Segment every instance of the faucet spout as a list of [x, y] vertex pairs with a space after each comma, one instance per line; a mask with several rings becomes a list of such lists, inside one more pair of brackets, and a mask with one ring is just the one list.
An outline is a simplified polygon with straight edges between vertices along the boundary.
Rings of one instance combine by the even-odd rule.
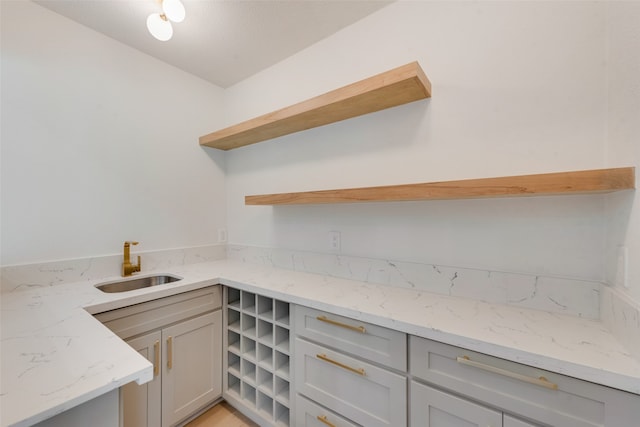
[[137, 265], [132, 265], [130, 257], [130, 246], [139, 244], [137, 241], [124, 241], [124, 252], [122, 268], [122, 276], [124, 277], [131, 276], [133, 273], [141, 271], [141, 259], [139, 255], [137, 258]]

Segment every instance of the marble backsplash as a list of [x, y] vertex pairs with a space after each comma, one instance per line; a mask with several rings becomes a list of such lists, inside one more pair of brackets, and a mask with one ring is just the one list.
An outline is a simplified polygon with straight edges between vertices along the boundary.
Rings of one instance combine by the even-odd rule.
[[397, 261], [290, 250], [233, 245], [229, 245], [227, 249], [229, 259], [272, 266], [286, 269], [331, 276], [384, 285], [422, 290], [439, 294], [477, 299], [483, 301], [570, 315], [591, 319], [599, 319], [602, 283], [562, 278], [443, 266], [414, 262]]
[[[119, 275], [121, 270], [122, 254], [67, 260], [2, 267], [0, 271], [0, 292], [11, 292], [86, 280], [92, 280]], [[142, 271], [155, 270], [188, 264], [225, 259], [226, 255], [226, 245], [210, 245], [194, 247], [143, 252], [132, 250], [132, 260], [135, 264], [138, 254], [142, 257]]]
[[[640, 305], [620, 290], [597, 282], [555, 277], [473, 269], [394, 260], [388, 260], [291, 250], [234, 245], [211, 245], [196, 247], [144, 252], [133, 252], [133, 256], [142, 255], [143, 271], [156, 270], [189, 264], [226, 259], [265, 265], [286, 269], [331, 276], [396, 287], [408, 288], [441, 294], [558, 313], [602, 321], [636, 358], [640, 359]], [[12, 292], [87, 280], [95, 280], [120, 274], [122, 254], [2, 267], [0, 271], [0, 292]]]
[[622, 344], [640, 361], [640, 305], [619, 289], [614, 287], [605, 286], [602, 291], [601, 308], [601, 319], [605, 325]]
[[391, 286], [417, 289], [447, 295], [477, 299], [483, 301], [570, 315], [601, 321], [636, 359], [640, 360], [640, 304], [619, 289], [597, 282], [561, 278], [443, 266], [412, 262], [405, 262], [278, 249], [228, 245], [228, 258], [246, 262], [257, 263], [282, 268], [332, 276]]
[[[344, 278], [371, 283], [422, 290], [439, 294], [476, 299], [483, 301], [570, 315], [591, 319], [602, 319], [612, 331], [628, 337], [640, 355], [640, 315], [637, 305], [621, 297], [618, 292], [601, 283], [574, 279], [444, 266], [423, 263], [369, 258], [283, 249], [233, 245], [212, 245], [196, 247], [144, 252], [133, 252], [133, 256], [142, 255], [143, 271], [156, 270], [169, 267], [223, 259], [229, 259], [312, 273]], [[12, 292], [85, 280], [91, 280], [120, 275], [122, 254], [2, 267], [0, 271], [0, 291]]]

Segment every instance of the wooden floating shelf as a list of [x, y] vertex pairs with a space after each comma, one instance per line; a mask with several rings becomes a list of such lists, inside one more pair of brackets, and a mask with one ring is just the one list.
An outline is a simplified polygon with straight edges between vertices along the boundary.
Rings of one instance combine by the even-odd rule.
[[431, 93], [431, 85], [426, 75], [416, 61], [346, 86], [302, 102], [212, 133], [199, 138], [199, 144], [224, 150], [229, 150], [297, 132], [317, 127], [430, 97]]
[[411, 201], [503, 197], [514, 197], [583, 194], [602, 193], [626, 190], [635, 188], [635, 167], [619, 168], [501, 177], [400, 185], [290, 193], [245, 196], [245, 205], [278, 205], [346, 203], [393, 201]]

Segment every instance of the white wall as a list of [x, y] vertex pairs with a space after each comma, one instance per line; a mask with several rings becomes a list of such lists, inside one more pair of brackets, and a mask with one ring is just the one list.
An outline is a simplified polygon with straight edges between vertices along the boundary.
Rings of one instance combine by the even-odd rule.
[[298, 54], [225, 91], [228, 124], [253, 117], [395, 67], [417, 59], [433, 83], [433, 98], [229, 152], [227, 159], [229, 239], [231, 243], [329, 252], [328, 230], [341, 230], [343, 254], [432, 262], [440, 264], [602, 280], [604, 276], [603, 245], [605, 229], [603, 196], [594, 196], [284, 207], [244, 207], [243, 195], [445, 180], [596, 168], [604, 167], [606, 92], [604, 53], [606, 20], [606, 5], [598, 2], [399, 2], [388, 6]]
[[[119, 253], [123, 239], [141, 240], [141, 251], [216, 243], [218, 228], [228, 224], [231, 243], [329, 252], [327, 230], [342, 231], [342, 253], [380, 258], [409, 259], [450, 265], [585, 278], [616, 282], [616, 248], [623, 243], [629, 248], [629, 292], [640, 301], [640, 266], [633, 262], [640, 252], [640, 215], [632, 210], [633, 198], [621, 193], [605, 198], [597, 196], [290, 207], [245, 207], [244, 194], [390, 184], [631, 165], [640, 163], [638, 137], [638, 2], [397, 2], [226, 91], [180, 71], [29, 2], [2, 1], [2, 11], [2, 261], [3, 265]], [[198, 147], [197, 137], [219, 127], [262, 114], [414, 60], [419, 61], [434, 84], [434, 98], [226, 153]]]
[[[608, 66], [607, 81], [608, 86], [607, 113], [608, 132], [607, 159], [609, 166], [640, 166], [640, 2], [608, 2], [607, 62]], [[635, 193], [614, 194], [608, 197], [607, 212], [607, 277], [608, 281], [640, 303], [640, 235], [640, 193], [637, 189]], [[629, 289], [624, 288], [624, 276], [622, 262], [618, 263], [618, 254], [620, 246], [626, 246], [628, 254], [628, 273], [626, 279]], [[636, 171], [636, 188], [640, 188], [640, 171]]]
[[224, 157], [221, 153], [203, 150], [198, 144], [198, 136], [207, 133], [220, 124], [222, 89], [150, 57], [30, 2], [2, 1], [2, 212], [2, 265], [121, 253], [123, 240], [140, 240], [137, 251], [201, 245], [217, 243], [217, 229], [226, 225], [224, 170]]

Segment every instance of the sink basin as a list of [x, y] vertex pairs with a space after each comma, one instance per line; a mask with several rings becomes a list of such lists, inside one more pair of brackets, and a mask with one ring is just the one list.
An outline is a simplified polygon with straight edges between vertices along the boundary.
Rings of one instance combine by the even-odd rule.
[[124, 292], [155, 286], [171, 283], [181, 280], [183, 278], [171, 275], [164, 274], [162, 275], [157, 275], [141, 277], [135, 277], [114, 281], [107, 282], [96, 285], [96, 288], [106, 293], [115, 293]]

